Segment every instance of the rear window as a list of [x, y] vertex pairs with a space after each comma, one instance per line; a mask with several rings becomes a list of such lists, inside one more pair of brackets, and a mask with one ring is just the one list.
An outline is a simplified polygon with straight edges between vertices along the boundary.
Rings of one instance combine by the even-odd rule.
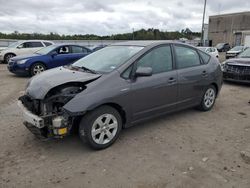
[[210, 59], [210, 55], [207, 54], [202, 51], [198, 51], [201, 57], [204, 64], [207, 64], [208, 63]]

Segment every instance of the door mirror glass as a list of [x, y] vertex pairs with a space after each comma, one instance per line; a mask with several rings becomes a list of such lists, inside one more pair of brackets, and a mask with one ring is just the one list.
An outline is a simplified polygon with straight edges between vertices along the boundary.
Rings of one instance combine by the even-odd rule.
[[139, 67], [137, 68], [135, 73], [136, 77], [149, 76], [151, 76], [153, 71], [152, 72], [152, 68], [150, 67]]

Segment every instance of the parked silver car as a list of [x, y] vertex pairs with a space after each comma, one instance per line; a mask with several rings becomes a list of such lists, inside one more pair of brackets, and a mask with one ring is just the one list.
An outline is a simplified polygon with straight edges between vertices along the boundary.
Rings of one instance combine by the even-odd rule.
[[191, 107], [197, 107], [204, 111], [210, 110], [214, 104], [222, 85], [222, 72], [218, 59], [210, 56], [210, 55], [191, 46], [179, 43], [165, 42], [140, 42], [133, 42], [117, 43], [104, 48], [79, 60], [72, 65], [49, 70], [42, 73], [32, 78], [28, 83], [25, 95], [19, 97], [19, 105], [23, 110], [24, 123], [32, 132], [40, 137], [48, 138], [51, 137], [61, 138], [69, 134], [73, 128], [79, 126], [79, 135], [83, 139], [94, 149], [102, 149], [111, 145], [117, 138], [122, 129], [153, 117]]

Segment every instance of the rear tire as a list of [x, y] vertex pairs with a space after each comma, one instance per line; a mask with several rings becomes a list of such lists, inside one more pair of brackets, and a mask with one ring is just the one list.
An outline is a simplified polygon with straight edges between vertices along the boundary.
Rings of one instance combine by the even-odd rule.
[[202, 100], [199, 106], [198, 107], [199, 110], [204, 111], [208, 111], [212, 109], [215, 103], [217, 92], [216, 88], [212, 85], [208, 86], [203, 95]]
[[32, 65], [30, 71], [30, 75], [33, 76], [45, 71], [46, 69], [45, 65], [42, 63], [36, 63]]
[[118, 111], [115, 109], [109, 106], [102, 106], [90, 112], [85, 115], [82, 119], [79, 126], [79, 135], [82, 140], [87, 142], [87, 143], [92, 149], [101, 150], [99, 149], [104, 149], [108, 147], [114, 143], [118, 137], [120, 132], [122, 128], [122, 120], [120, 115]]

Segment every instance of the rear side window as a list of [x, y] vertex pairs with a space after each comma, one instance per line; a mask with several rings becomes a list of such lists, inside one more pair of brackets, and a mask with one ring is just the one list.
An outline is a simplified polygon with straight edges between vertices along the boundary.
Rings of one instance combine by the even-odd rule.
[[17, 47], [20, 48], [32, 48], [32, 42], [25, 42], [21, 44]]
[[153, 74], [158, 73], [165, 72], [173, 69], [172, 61], [172, 57], [171, 50], [170, 46], [162, 46], [157, 48], [156, 48], [151, 51], [142, 57], [137, 63], [137, 67], [151, 67], [153, 71]]
[[198, 54], [194, 49], [188, 47], [180, 46], [175, 46], [175, 51], [177, 66], [177, 68], [186, 68], [196, 66], [201, 64], [199, 55]]
[[204, 64], [207, 64], [210, 59], [210, 56], [207, 54], [201, 51], [198, 51], [202, 59]]
[[45, 46], [49, 46], [53, 44], [49, 42], [44, 42]]
[[42, 47], [44, 47], [42, 43], [40, 42], [30, 42], [29, 44], [31, 48]]
[[73, 53], [87, 53], [87, 49], [84, 48], [79, 46], [71, 46], [72, 52]]

